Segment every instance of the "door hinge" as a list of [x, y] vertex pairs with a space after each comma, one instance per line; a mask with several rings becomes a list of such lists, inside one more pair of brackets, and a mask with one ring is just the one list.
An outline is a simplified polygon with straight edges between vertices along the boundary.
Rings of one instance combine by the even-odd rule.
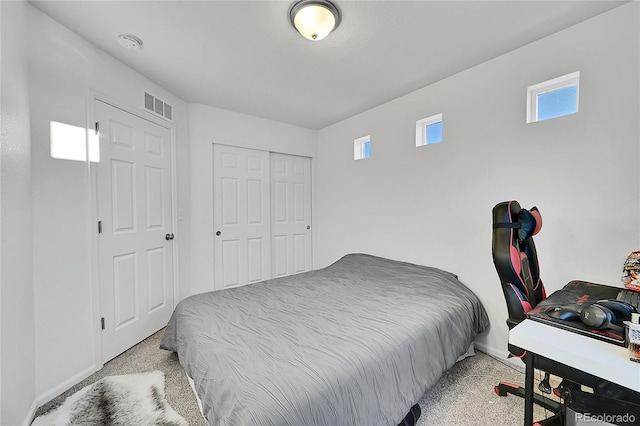
[[105, 328], [105, 319], [103, 316], [101, 319], [101, 329], [104, 330], [105, 330], [106, 326]]
[[102, 232], [102, 221], [98, 221], [98, 233], [101, 234]]
[[95, 134], [98, 135], [99, 131], [99, 123], [97, 120], [95, 123]]

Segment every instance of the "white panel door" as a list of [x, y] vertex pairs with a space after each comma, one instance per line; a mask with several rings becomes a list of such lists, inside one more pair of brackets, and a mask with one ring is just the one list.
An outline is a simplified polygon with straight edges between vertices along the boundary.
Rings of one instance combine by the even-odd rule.
[[167, 324], [174, 307], [173, 292], [172, 203], [171, 178], [171, 130], [102, 102], [96, 100], [96, 118], [99, 123], [100, 145], [100, 160], [97, 165], [98, 215], [101, 231], [98, 237], [101, 316], [105, 319], [102, 335], [102, 361], [107, 361], [159, 330]]
[[219, 289], [243, 285], [271, 278], [270, 229], [269, 152], [247, 149], [214, 144], [213, 152], [214, 228], [214, 288]]
[[311, 158], [272, 153], [271, 158], [272, 252], [272, 271], [273, 277], [289, 275], [312, 270], [311, 235]]

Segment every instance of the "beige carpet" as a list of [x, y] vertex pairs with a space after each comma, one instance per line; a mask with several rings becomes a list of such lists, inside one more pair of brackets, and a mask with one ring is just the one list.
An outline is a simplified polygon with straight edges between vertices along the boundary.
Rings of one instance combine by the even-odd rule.
[[[524, 374], [485, 354], [478, 352], [476, 356], [464, 360], [458, 363], [444, 375], [436, 385], [424, 395], [420, 402], [422, 413], [417, 426], [443, 425], [478, 426], [494, 425], [513, 426], [522, 426], [524, 404], [522, 399], [512, 396], [500, 397], [495, 394], [493, 389], [495, 384], [502, 380], [524, 385]], [[176, 354], [158, 348], [164, 329], [144, 341], [109, 362], [99, 371], [37, 410], [36, 416], [44, 414], [63, 403], [66, 398], [84, 387], [106, 376], [136, 373], [157, 370], [165, 371], [165, 389], [167, 402], [193, 426], [205, 425], [194, 396]], [[547, 417], [542, 409], [536, 406], [535, 421]]]

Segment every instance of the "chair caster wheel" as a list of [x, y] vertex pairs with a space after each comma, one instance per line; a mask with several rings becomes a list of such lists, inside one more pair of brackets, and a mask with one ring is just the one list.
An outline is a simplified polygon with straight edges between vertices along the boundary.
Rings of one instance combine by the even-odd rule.
[[549, 373], [545, 373], [545, 376], [543, 380], [539, 383], [538, 388], [541, 392], [547, 394], [551, 394], [552, 390], [549, 380]]
[[507, 396], [507, 393], [503, 391], [500, 387], [501, 386], [494, 386], [494, 392], [499, 396]]

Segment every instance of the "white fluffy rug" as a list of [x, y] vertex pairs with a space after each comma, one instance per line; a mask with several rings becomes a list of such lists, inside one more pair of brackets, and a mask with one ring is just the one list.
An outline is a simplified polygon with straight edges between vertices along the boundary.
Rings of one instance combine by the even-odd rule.
[[187, 422], [166, 402], [164, 389], [165, 385], [164, 374], [161, 370], [146, 373], [106, 377], [84, 388], [66, 399], [64, 403], [55, 410], [43, 416], [36, 418], [32, 426], [98, 425], [129, 426], [135, 425], [146, 426], [158, 425], [167, 426], [187, 426]]

